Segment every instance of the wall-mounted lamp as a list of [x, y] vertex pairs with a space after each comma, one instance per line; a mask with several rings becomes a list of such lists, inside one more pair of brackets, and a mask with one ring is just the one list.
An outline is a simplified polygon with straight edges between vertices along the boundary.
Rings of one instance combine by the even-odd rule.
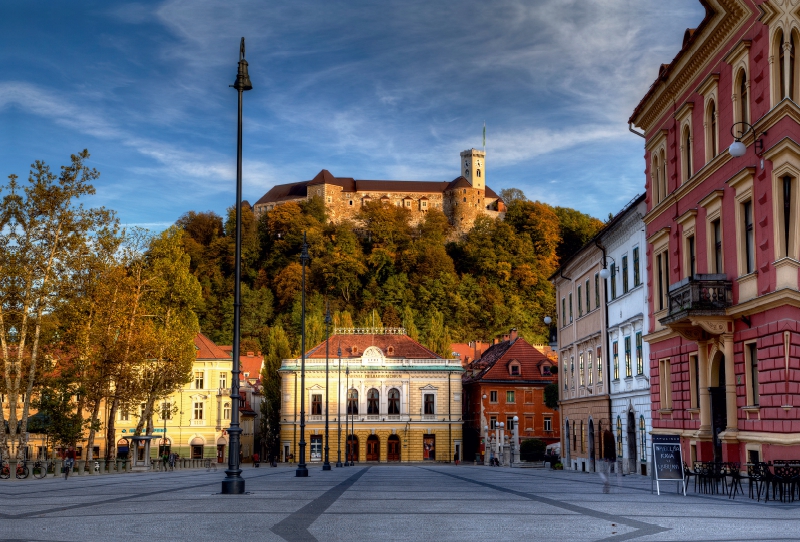
[[[600, 270], [599, 275], [602, 279], [606, 280], [606, 279], [610, 278], [611, 274], [610, 270], [607, 266], [607, 263], [604, 259], [603, 264], [603, 268]], [[610, 256], [606, 256], [606, 259], [610, 259], [613, 263], [612, 262], [612, 267], [616, 266], [615, 265], [615, 260]], [[618, 271], [618, 267], [616, 270]]]
[[[748, 132], [753, 132], [755, 154], [760, 157], [764, 150], [764, 143], [761, 137], [768, 134], [766, 131], [756, 135], [755, 127], [745, 122], [737, 122], [732, 125], [731, 130], [731, 134], [736, 140], [730, 145], [729, 150], [730, 155], [734, 157], [740, 157], [745, 155], [746, 151], [746, 145], [741, 141]], [[736, 126], [740, 126], [739, 130]]]
[[547, 325], [549, 325], [553, 322], [552, 321], [551, 317], [547, 316], [545, 316], [543, 320], [543, 322]]

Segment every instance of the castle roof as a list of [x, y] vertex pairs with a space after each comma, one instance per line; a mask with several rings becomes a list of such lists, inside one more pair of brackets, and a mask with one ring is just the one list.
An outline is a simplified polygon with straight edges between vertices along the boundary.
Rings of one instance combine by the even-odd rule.
[[[360, 358], [368, 347], [373, 346], [380, 348], [386, 358], [391, 359], [444, 359], [406, 335], [394, 334], [333, 334], [328, 341], [329, 347], [328, 354], [330, 359], [338, 358], [338, 349], [341, 345], [342, 353], [342, 358]], [[307, 351], [306, 357], [314, 359], [324, 359], [326, 355], [325, 341]]]

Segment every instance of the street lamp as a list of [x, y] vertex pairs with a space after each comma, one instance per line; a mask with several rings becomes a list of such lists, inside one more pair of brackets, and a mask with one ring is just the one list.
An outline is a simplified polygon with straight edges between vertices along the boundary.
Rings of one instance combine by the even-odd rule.
[[341, 345], [339, 345], [338, 350], [338, 359], [339, 357], [338, 366], [337, 403], [337, 459], [336, 467], [342, 467], [341, 456], [341, 380]]
[[346, 409], [345, 442], [346, 446], [345, 451], [345, 466], [350, 466], [349, 462], [350, 454], [350, 436], [348, 424], [350, 419], [349, 388], [349, 362], [346, 368]]
[[[732, 125], [731, 130], [731, 135], [735, 138], [734, 142], [730, 145], [729, 150], [730, 155], [734, 157], [742, 157], [746, 152], [746, 145], [741, 141], [749, 131], [753, 133], [755, 153], [758, 157], [764, 152], [764, 143], [760, 136], [767, 135], [766, 131], [757, 136], [754, 126], [746, 122], [737, 122]], [[737, 131], [736, 128], [739, 124], [743, 127]]]
[[241, 250], [242, 242], [241, 238], [242, 222], [241, 212], [242, 190], [242, 114], [243, 92], [253, 89], [248, 72], [248, 64], [245, 58], [245, 40], [243, 36], [240, 43], [240, 56], [236, 81], [232, 86], [238, 93], [237, 167], [236, 178], [236, 214], [235, 237], [235, 262], [233, 322], [232, 367], [232, 382], [230, 398], [232, 403], [231, 422], [228, 432], [229, 436], [229, 447], [228, 468], [226, 472], [226, 478], [222, 481], [221, 494], [243, 494], [245, 490], [245, 481], [241, 476], [241, 470], [239, 462], [240, 443], [239, 410], [240, 341], [241, 271]]
[[[607, 263], [604, 258], [603, 263], [603, 267], [599, 273], [600, 278], [605, 279], [603, 280], [609, 279], [611, 275], [611, 271], [607, 268]], [[615, 260], [610, 256], [605, 256], [612, 261], [612, 268], [615, 264]]]
[[552, 318], [548, 316], [545, 316], [543, 320], [544, 323], [549, 326], [552, 322]]
[[325, 418], [325, 455], [322, 470], [327, 471], [331, 470], [331, 466], [329, 460], [329, 378], [329, 345], [331, 316], [330, 314], [329, 307], [327, 307], [325, 318], [326, 334], [326, 395]]
[[305, 460], [305, 452], [306, 444], [304, 436], [305, 424], [305, 353], [305, 337], [306, 333], [305, 318], [305, 270], [307, 262], [310, 258], [308, 252], [308, 245], [306, 241], [306, 232], [304, 232], [303, 243], [301, 253], [302, 276], [301, 281], [301, 388], [300, 437], [299, 447], [300, 455], [300, 462], [296, 470], [296, 477], [308, 477], [308, 471]]

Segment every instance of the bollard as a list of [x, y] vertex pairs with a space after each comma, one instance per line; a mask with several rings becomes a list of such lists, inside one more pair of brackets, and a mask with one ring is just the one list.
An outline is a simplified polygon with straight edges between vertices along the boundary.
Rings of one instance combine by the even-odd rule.
[[63, 461], [59, 459], [54, 462], [54, 477], [59, 477], [57, 476], [63, 475], [62, 468], [63, 470]]
[[9, 467], [10, 479], [15, 479], [16, 477], [17, 460], [9, 460]]
[[107, 474], [107, 463], [105, 460], [101, 460], [103, 461], [100, 461], [100, 470], [99, 474], [104, 475], [102, 474]]
[[84, 460], [80, 460], [75, 462], [75, 464], [77, 468], [77, 474], [79, 475], [83, 475], [84, 473], [85, 466], [86, 462]]

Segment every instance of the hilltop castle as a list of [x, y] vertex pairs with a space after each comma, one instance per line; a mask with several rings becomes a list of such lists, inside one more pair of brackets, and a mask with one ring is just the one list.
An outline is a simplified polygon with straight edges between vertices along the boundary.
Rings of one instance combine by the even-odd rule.
[[418, 224], [430, 209], [442, 210], [459, 233], [464, 233], [471, 229], [476, 218], [480, 215], [502, 217], [505, 212], [504, 202], [492, 189], [485, 185], [486, 168], [484, 151], [470, 149], [460, 153], [461, 161], [461, 175], [450, 182], [430, 181], [366, 180], [341, 177], [335, 177], [328, 171], [324, 169], [310, 181], [276, 185], [255, 203], [254, 210], [256, 217], [288, 201], [300, 201], [314, 197], [321, 197], [325, 203], [330, 221], [336, 222], [346, 219], [355, 221], [359, 210], [369, 202], [376, 201], [409, 209], [412, 224]]

